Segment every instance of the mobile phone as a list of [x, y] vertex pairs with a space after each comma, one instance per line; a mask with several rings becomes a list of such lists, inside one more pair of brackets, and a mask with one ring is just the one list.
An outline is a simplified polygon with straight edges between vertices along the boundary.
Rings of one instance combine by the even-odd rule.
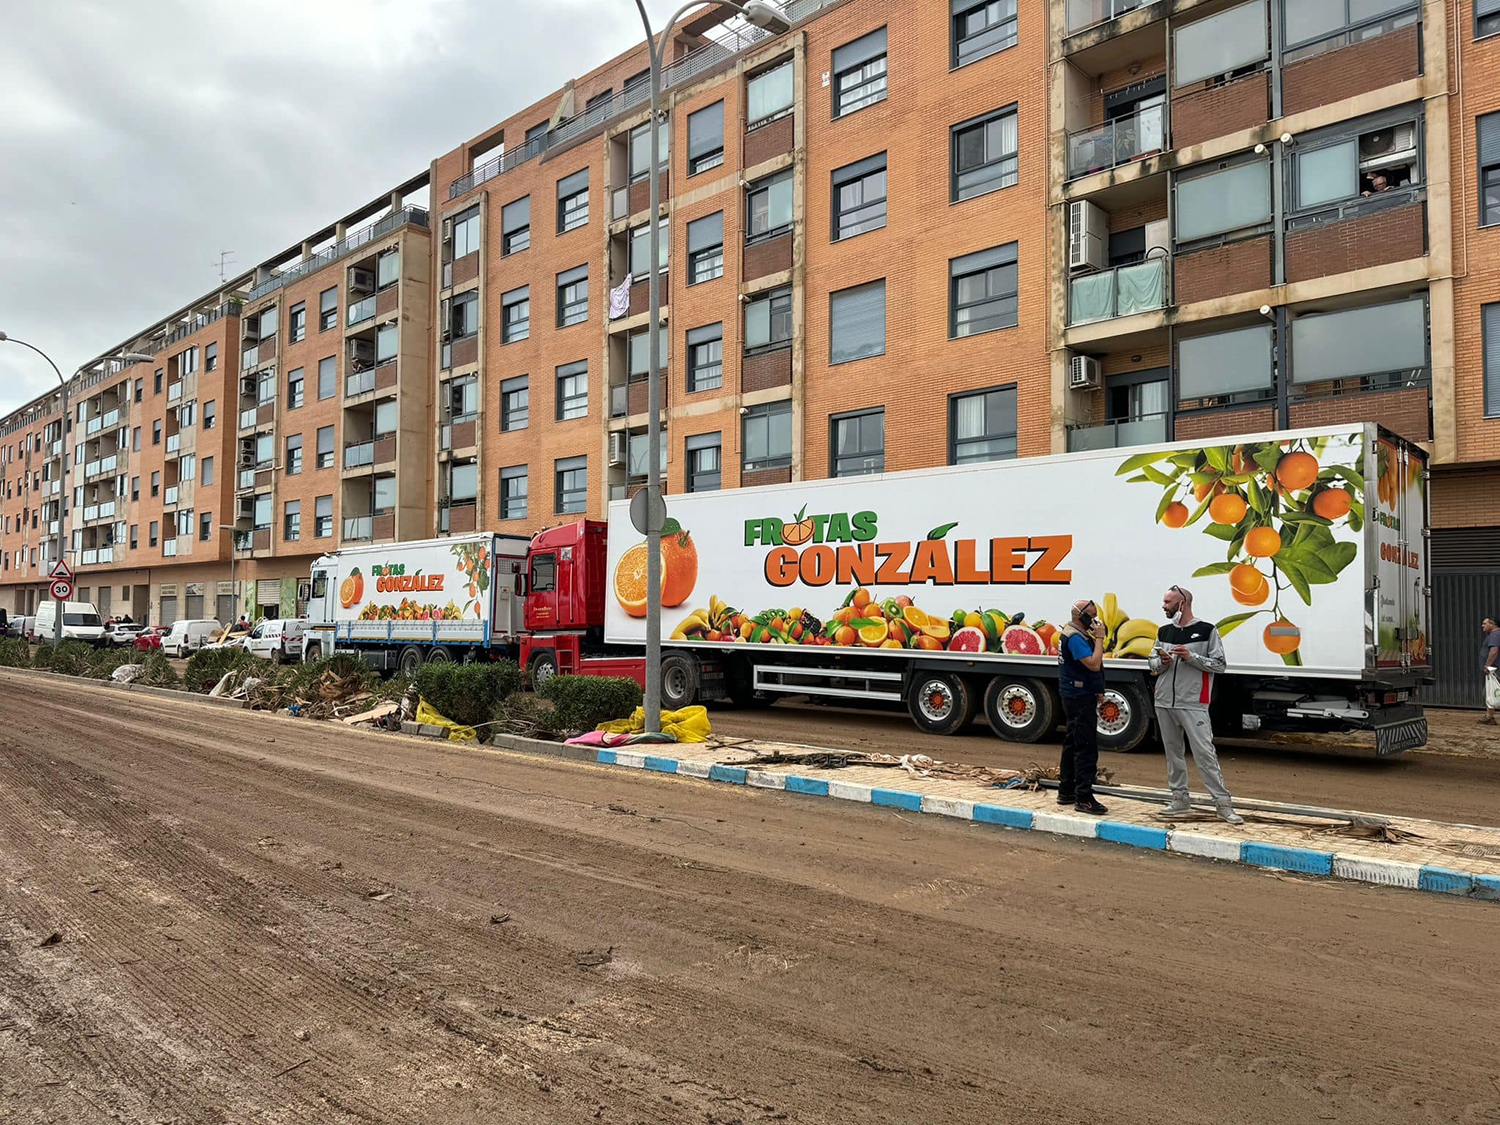
[[1095, 619], [1092, 615], [1085, 612], [1080, 614], [1080, 625], [1086, 631], [1091, 630], [1094, 623]]

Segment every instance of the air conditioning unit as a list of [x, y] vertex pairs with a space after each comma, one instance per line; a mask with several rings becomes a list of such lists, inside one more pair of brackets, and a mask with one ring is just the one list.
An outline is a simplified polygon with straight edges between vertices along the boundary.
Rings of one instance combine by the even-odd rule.
[[1075, 201], [1069, 205], [1069, 252], [1068, 263], [1070, 271], [1106, 269], [1108, 265], [1108, 222], [1106, 213], [1096, 205], [1086, 201]]
[[610, 432], [609, 439], [609, 452], [608, 463], [610, 467], [617, 467], [625, 464], [626, 456], [627, 435], [620, 431]]
[[240, 383], [240, 388], [242, 396], [252, 396], [258, 394], [258, 380], [257, 375], [247, 375], [242, 377]]
[[257, 463], [255, 444], [252, 440], [251, 442], [241, 443], [238, 462], [241, 468], [253, 468]]
[[350, 358], [357, 362], [373, 363], [375, 356], [375, 344], [372, 340], [360, 339], [355, 339], [350, 342]]
[[1153, 251], [1160, 251], [1170, 256], [1171, 248], [1170, 220], [1162, 219], [1144, 224], [1145, 246], [1145, 251], [1148, 257], [1153, 256]]
[[451, 242], [453, 237], [453, 222], [452, 218], [446, 218], [442, 220], [441, 229], [441, 240], [444, 242]]
[[1097, 358], [1084, 355], [1073, 355], [1069, 362], [1069, 389], [1079, 391], [1098, 390], [1102, 385], [1102, 370], [1100, 362]]
[[1414, 158], [1416, 154], [1416, 128], [1414, 123], [1408, 122], [1361, 135], [1359, 142], [1359, 155], [1362, 168], [1367, 166]]
[[243, 530], [253, 526], [255, 514], [255, 496], [244, 496], [239, 499], [237, 507], [237, 516], [236, 523], [237, 529]]
[[352, 290], [373, 291], [375, 287], [375, 274], [373, 270], [361, 268], [350, 268], [349, 273], [349, 285]]

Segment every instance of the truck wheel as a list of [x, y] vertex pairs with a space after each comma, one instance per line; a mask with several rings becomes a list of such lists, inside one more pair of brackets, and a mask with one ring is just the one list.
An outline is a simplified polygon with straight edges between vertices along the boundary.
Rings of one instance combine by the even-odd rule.
[[425, 662], [431, 664], [446, 664], [454, 662], [451, 652], [446, 647], [440, 646], [436, 646], [427, 653], [425, 658]]
[[676, 710], [695, 704], [699, 691], [699, 668], [695, 659], [682, 653], [672, 653], [663, 658], [661, 665], [661, 693], [663, 705], [670, 710]]
[[303, 663], [312, 663], [321, 659], [321, 646], [318, 644], [309, 644], [304, 647], [303, 658]]
[[409, 679], [414, 678], [417, 674], [423, 661], [423, 653], [420, 647], [412, 645], [401, 650], [398, 658], [397, 669], [398, 673]]
[[915, 724], [926, 733], [948, 735], [963, 729], [972, 719], [976, 703], [974, 693], [963, 678], [953, 673], [924, 671], [913, 676], [908, 694], [908, 710]]
[[1123, 753], [1135, 751], [1145, 739], [1150, 729], [1152, 714], [1144, 692], [1135, 684], [1111, 684], [1106, 687], [1103, 700], [1098, 707], [1098, 744], [1100, 750]]
[[558, 674], [556, 656], [553, 650], [543, 649], [533, 653], [529, 665], [534, 690]]
[[997, 676], [990, 683], [985, 695], [984, 705], [986, 717], [993, 732], [1002, 739], [1019, 743], [1033, 743], [1051, 733], [1056, 728], [1057, 710], [1051, 689], [1038, 680], [1019, 677]]

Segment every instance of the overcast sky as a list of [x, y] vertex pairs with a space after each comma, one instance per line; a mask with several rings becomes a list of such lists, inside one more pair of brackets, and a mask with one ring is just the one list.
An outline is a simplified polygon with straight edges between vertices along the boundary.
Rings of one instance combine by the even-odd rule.
[[[5, 14], [0, 50], [0, 330], [41, 347], [66, 374], [216, 285], [220, 251], [233, 251], [230, 275], [246, 269], [427, 167], [430, 160], [643, 38], [632, 0], [364, 0], [0, 0]], [[43, 391], [56, 379], [43, 360], [16, 345], [0, 343], [0, 417]], [[647, 0], [657, 22], [677, 6], [670, 0]]]

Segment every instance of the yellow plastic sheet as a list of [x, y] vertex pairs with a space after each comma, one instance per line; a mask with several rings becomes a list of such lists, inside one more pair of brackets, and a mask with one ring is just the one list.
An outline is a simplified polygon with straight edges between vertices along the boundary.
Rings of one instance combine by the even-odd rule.
[[[711, 733], [711, 728], [706, 707], [696, 705], [674, 711], [662, 711], [660, 715], [662, 732], [671, 736], [676, 742], [693, 743], [706, 741]], [[602, 723], [597, 727], [598, 731], [615, 734], [632, 734], [643, 733], [645, 728], [644, 707], [637, 707], [629, 718]]]
[[456, 723], [439, 713], [424, 700], [419, 698], [416, 716], [417, 723], [442, 727], [448, 731], [447, 740], [465, 742], [477, 740], [477, 733], [474, 728]]

